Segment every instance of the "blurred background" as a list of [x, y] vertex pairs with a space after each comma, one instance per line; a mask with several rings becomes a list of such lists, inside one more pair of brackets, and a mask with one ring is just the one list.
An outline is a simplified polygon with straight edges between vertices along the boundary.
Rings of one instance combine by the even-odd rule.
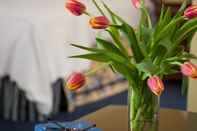
[[[0, 61], [0, 128], [10, 130], [14, 127], [20, 131], [24, 129], [17, 126], [17, 122], [27, 122], [26, 126], [30, 126], [29, 122], [45, 121], [50, 118], [60, 117], [60, 119], [73, 120], [110, 104], [127, 105], [127, 88], [128, 84], [122, 76], [118, 74], [114, 74], [110, 69], [105, 68], [88, 78], [88, 82], [87, 86], [75, 92], [71, 92], [64, 87], [64, 80], [74, 71], [80, 71], [85, 72], [96, 67], [99, 63], [76, 59], [67, 58], [70, 56], [83, 53], [82, 51], [70, 46], [71, 43], [91, 46], [95, 45], [94, 35], [104, 35], [108, 40], [108, 36], [100, 31], [95, 31], [90, 28], [88, 24], [88, 16], [77, 17], [72, 15], [64, 9], [65, 0], [14, 0], [0, 0]], [[187, 90], [182, 90], [182, 78], [181, 74], [176, 74], [171, 76], [166, 76], [165, 81], [166, 88], [161, 98], [161, 107], [187, 110]], [[104, 0], [109, 4], [111, 8], [121, 16], [128, 22], [135, 27], [139, 20], [139, 12], [132, 5], [130, 0]], [[147, 0], [146, 2], [151, 14], [153, 21], [156, 21], [160, 12], [162, 3], [171, 7], [175, 13], [182, 1], [180, 0]], [[95, 7], [91, 4], [91, 0], [81, 0], [87, 5], [89, 12], [96, 13]], [[189, 110], [193, 110], [195, 106], [190, 106]], [[191, 96], [191, 102], [194, 98], [192, 93]], [[184, 48], [189, 51], [188, 47]], [[11, 121], [12, 126], [9, 126]]]

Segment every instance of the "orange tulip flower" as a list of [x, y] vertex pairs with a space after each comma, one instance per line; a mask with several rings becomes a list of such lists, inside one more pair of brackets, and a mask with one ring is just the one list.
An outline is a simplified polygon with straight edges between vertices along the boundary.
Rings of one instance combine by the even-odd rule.
[[67, 81], [66, 85], [69, 90], [74, 91], [80, 88], [85, 85], [86, 82], [86, 78], [84, 74], [79, 72], [74, 72], [76, 73], [71, 74]]
[[181, 70], [182, 74], [184, 74], [186, 76], [192, 77], [193, 79], [197, 79], [197, 68], [193, 63], [189, 62], [185, 62], [185, 63], [181, 65]]
[[104, 29], [108, 27], [110, 22], [109, 21], [107, 17], [103, 16], [99, 16], [97, 17], [91, 18], [89, 22], [89, 24], [90, 24], [92, 28], [97, 29]]

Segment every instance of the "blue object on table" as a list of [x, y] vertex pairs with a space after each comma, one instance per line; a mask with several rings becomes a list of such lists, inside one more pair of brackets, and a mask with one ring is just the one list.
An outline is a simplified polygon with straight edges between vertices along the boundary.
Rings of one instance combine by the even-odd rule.
[[[86, 121], [82, 121], [66, 122], [60, 122], [53, 121], [46, 123], [42, 124], [38, 124], [35, 126], [35, 130], [33, 131], [64, 131], [61, 127], [68, 128], [72, 128], [79, 129], [79, 131], [80, 131], [89, 127], [93, 125], [92, 123]], [[85, 131], [101, 131], [101, 129], [94, 127], [91, 128]], [[68, 130], [64, 130], [66, 131]]]

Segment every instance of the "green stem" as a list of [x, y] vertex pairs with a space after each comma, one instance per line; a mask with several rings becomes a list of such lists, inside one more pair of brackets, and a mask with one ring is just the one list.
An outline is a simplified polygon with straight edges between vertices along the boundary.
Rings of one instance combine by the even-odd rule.
[[147, 18], [148, 26], [151, 30], [152, 26], [152, 24], [150, 16], [146, 8], [144, 8], [146, 7], [142, 8], [142, 10]]
[[101, 14], [104, 16], [105, 16], [105, 14], [100, 7], [96, 1], [97, 0], [92, 0], [93, 3]]
[[93, 17], [93, 15], [88, 12], [84, 12], [84, 14], [90, 17]]
[[[137, 89], [139, 90], [132, 90], [130, 98], [131, 98], [130, 105], [130, 118], [133, 118], [131, 119], [130, 120], [130, 124], [133, 131], [142, 131], [144, 128], [146, 122], [148, 125], [148, 131], [154, 131], [156, 127], [154, 121], [155, 123], [154, 119], [155, 111], [157, 110], [156, 105], [157, 107], [156, 96], [153, 96], [155, 95], [151, 93], [144, 82], [140, 82], [144, 84], [139, 84], [137, 85], [141, 87]], [[143, 90], [140, 90], [141, 89]]]
[[87, 76], [94, 75], [97, 71], [110, 65], [112, 63], [110, 62], [106, 63], [105, 63], [98, 66], [92, 70], [89, 71], [84, 74]]

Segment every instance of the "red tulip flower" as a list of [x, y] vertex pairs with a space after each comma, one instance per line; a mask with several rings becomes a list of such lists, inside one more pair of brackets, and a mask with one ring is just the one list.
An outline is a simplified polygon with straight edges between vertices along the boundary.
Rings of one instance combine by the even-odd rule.
[[67, 81], [66, 85], [69, 90], [74, 91], [80, 88], [85, 85], [86, 82], [86, 78], [84, 74], [79, 72], [74, 72], [76, 73], [71, 74]]
[[135, 8], [140, 8], [141, 4], [140, 5], [140, 0], [131, 0]]
[[155, 95], [160, 96], [164, 89], [164, 85], [161, 79], [157, 76], [153, 76], [149, 78], [147, 82], [148, 85], [150, 89]]
[[197, 3], [196, 5], [192, 5], [187, 8], [184, 13], [184, 17], [187, 19], [191, 19], [197, 17]]
[[181, 72], [186, 76], [192, 77], [193, 79], [197, 79], [197, 67], [193, 64], [190, 62], [185, 62], [185, 63], [181, 65]]
[[86, 6], [82, 3], [78, 1], [80, 0], [67, 0], [66, 4], [65, 5], [66, 10], [67, 9], [73, 14], [77, 16], [79, 16], [83, 14], [86, 10]]
[[90, 24], [92, 28], [97, 29], [104, 29], [108, 27], [110, 23], [107, 17], [103, 16], [99, 16], [97, 17], [91, 18], [89, 22], [89, 24]]

